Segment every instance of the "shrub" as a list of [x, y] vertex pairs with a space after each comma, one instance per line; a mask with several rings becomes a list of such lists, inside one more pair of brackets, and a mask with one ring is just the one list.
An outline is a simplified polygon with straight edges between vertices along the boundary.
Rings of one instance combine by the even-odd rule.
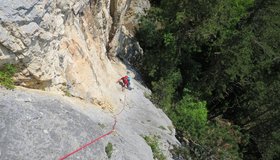
[[157, 160], [166, 160], [166, 158], [161, 151], [159, 147], [158, 138], [155, 136], [145, 136], [143, 137], [147, 144], [150, 146], [153, 153], [153, 158]]
[[105, 148], [105, 151], [109, 159], [110, 158], [111, 158], [112, 153], [113, 151], [113, 147], [112, 143], [109, 142]]
[[170, 116], [174, 123], [176, 127], [179, 131], [186, 131], [193, 137], [199, 137], [199, 136], [203, 131], [206, 125], [207, 121], [207, 115], [206, 102], [202, 101], [198, 101], [196, 100], [191, 96], [187, 94], [183, 98], [175, 107], [175, 111], [170, 113]]
[[9, 89], [13, 89], [14, 87], [14, 82], [12, 78], [13, 76], [16, 72], [16, 67], [15, 69], [14, 65], [10, 64], [5, 64], [3, 68], [0, 69], [0, 85], [1, 85]]
[[65, 95], [69, 97], [71, 97], [72, 96], [69, 90], [68, 89], [64, 91]]

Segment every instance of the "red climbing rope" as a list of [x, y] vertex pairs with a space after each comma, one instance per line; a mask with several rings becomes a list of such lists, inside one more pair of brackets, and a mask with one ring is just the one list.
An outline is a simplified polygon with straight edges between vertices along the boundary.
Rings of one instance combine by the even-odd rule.
[[114, 132], [116, 123], [117, 122], [115, 117], [115, 120], [112, 130], [105, 134], [99, 137], [84, 145], [72, 152], [67, 154], [64, 156], [60, 158], [59, 159], [59, 160], [63, 160], [76, 153], [90, 145], [107, 136]]
[[63, 160], [76, 153], [87, 147], [92, 144], [105, 137], [111, 134], [115, 131], [115, 127], [117, 122], [116, 116], [122, 113], [126, 105], [126, 95], [125, 93], [124, 105], [122, 109], [119, 113], [114, 115], [113, 118], [114, 116], [114, 123], [112, 129], [107, 133], [97, 138], [86, 144], [85, 144], [77, 149], [73, 151], [72, 152], [65, 155], [63, 157], [59, 158], [59, 160]]

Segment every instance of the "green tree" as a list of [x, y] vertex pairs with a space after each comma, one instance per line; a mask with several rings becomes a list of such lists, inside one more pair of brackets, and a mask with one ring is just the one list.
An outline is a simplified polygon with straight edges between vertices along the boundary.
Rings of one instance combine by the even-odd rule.
[[191, 95], [187, 94], [183, 98], [176, 106], [174, 110], [169, 114], [177, 130], [182, 132], [183, 131], [185, 135], [184, 136], [189, 138], [192, 137], [196, 139], [199, 139], [206, 126], [207, 120], [207, 115], [206, 102], [203, 102], [195, 100]]
[[[155, 102], [171, 115], [174, 122], [179, 130], [191, 132], [195, 136], [190, 128], [180, 128], [178, 121], [187, 122], [192, 117], [184, 109], [189, 107], [192, 102], [186, 101], [183, 106], [184, 98], [184, 88], [188, 88], [193, 91], [191, 96], [193, 99], [206, 100], [207, 106], [209, 123], [206, 128], [212, 126], [216, 132], [228, 133], [221, 129], [232, 130], [225, 126], [213, 127], [214, 120], [218, 118], [227, 119], [231, 123], [239, 126], [241, 132], [245, 135], [249, 134], [249, 140], [245, 142], [241, 141], [232, 141], [233, 147], [231, 156], [237, 155], [236, 142], [241, 146], [240, 153], [244, 153], [244, 159], [277, 159], [279, 154], [273, 150], [279, 148], [280, 143], [270, 143], [279, 133], [280, 116], [279, 111], [279, 99], [280, 77], [279, 73], [280, 61], [279, 55], [280, 19], [280, 2], [271, 0], [223, 0], [219, 1], [201, 0], [197, 1], [191, 0], [162, 0], [156, 2], [147, 16], [142, 19], [138, 34], [140, 43], [144, 50], [144, 56], [139, 66], [147, 83], [151, 86], [154, 93]], [[209, 137], [203, 133], [202, 137], [210, 143]], [[173, 72], [178, 74], [180, 78], [174, 78]], [[225, 134], [221, 134], [222, 139], [227, 139]], [[203, 128], [197, 124], [193, 127]]]

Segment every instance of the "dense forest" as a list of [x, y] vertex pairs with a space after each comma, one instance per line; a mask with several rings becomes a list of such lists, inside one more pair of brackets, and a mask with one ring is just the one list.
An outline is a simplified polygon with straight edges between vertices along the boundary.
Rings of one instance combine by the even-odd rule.
[[166, 112], [172, 120], [177, 130], [177, 138], [183, 143], [182, 147], [174, 149], [174, 157], [181, 159], [256, 159], [273, 160], [280, 159], [280, 115], [279, 111], [280, 103], [280, 52], [280, 0], [151, 0], [152, 6], [146, 16], [142, 17], [137, 33], [137, 37], [144, 51], [144, 55], [137, 66], [141, 71], [146, 82], [154, 91], [150, 99]]

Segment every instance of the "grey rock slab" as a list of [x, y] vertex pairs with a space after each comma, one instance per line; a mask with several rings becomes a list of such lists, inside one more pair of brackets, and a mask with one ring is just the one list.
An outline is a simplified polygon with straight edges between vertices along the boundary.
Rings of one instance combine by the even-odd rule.
[[[18, 91], [6, 91], [0, 90], [0, 148], [1, 151], [0, 160], [24, 160], [37, 159], [44, 160], [57, 159], [67, 153], [77, 148], [91, 139], [103, 134], [103, 132], [98, 125], [89, 118], [77, 111], [73, 110], [70, 104], [60, 102], [59, 100], [53, 97], [46, 97], [34, 94], [26, 93]], [[88, 159], [92, 158], [93, 152], [93, 148], [89, 147], [88, 148], [68, 158], [71, 159]], [[101, 158], [106, 156], [105, 155], [104, 151], [95, 153], [95, 155]], [[104, 148], [104, 144], [101, 142], [95, 144], [95, 148]]]
[[[167, 128], [173, 124], [168, 118], [160, 109], [155, 108], [151, 102], [143, 96], [144, 90], [138, 82], [135, 82], [135, 87], [132, 91], [127, 90], [121, 93], [124, 97], [123, 105], [119, 106], [115, 113], [107, 112], [93, 105], [57, 95], [48, 94], [44, 92], [37, 92], [26, 90], [16, 90], [12, 91], [0, 89], [0, 160], [21, 160], [38, 159], [43, 160], [56, 159], [70, 152], [100, 136], [110, 131], [114, 123], [114, 114], [117, 121], [115, 132], [71, 156], [66, 159], [94, 159], [103, 160], [108, 159], [104, 149], [109, 142], [113, 144], [113, 150], [111, 159], [116, 160], [153, 160], [153, 152], [142, 137], [148, 135], [154, 135], [159, 136], [159, 146], [167, 159], [173, 159], [169, 151], [173, 145], [180, 145], [174, 136], [176, 132], [171, 132]], [[159, 128], [161, 126], [165, 127], [166, 130]]]
[[21, 29], [23, 33], [27, 33], [27, 35], [31, 35], [40, 28], [37, 24], [38, 23], [32, 22], [28, 24], [20, 27], [20, 29]]

